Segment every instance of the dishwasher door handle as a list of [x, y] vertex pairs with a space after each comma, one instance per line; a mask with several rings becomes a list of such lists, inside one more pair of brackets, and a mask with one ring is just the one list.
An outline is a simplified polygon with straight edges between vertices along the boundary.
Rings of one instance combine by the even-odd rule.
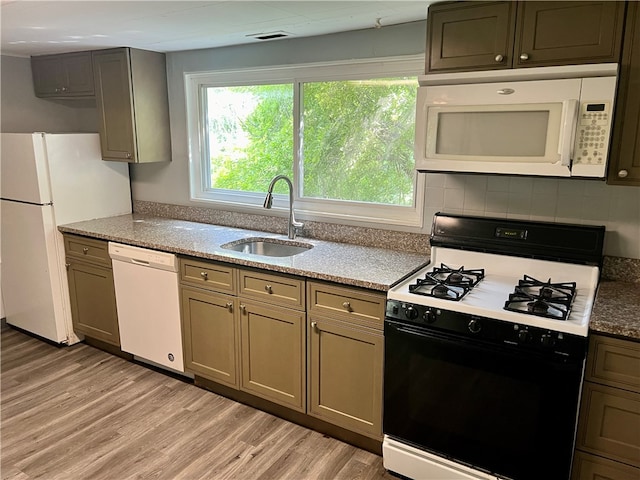
[[150, 264], [150, 262], [141, 260], [137, 260], [137, 259], [132, 258], [130, 259], [133, 264], [144, 266], [149, 266]]

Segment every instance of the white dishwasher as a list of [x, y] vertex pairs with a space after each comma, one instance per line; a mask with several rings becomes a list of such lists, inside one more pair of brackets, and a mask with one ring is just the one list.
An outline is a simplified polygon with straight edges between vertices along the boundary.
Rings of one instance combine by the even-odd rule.
[[142, 359], [179, 372], [184, 372], [178, 281], [178, 263], [175, 255], [132, 246], [109, 242], [109, 254], [112, 260], [121, 347], [122, 350]]

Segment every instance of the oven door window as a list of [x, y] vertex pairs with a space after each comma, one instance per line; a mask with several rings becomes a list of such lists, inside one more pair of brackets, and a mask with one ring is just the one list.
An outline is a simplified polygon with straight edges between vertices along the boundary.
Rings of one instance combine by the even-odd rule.
[[426, 333], [387, 321], [385, 325], [385, 399], [384, 432], [388, 435], [451, 459], [497, 475], [520, 480], [559, 479], [568, 480], [574, 442], [577, 410], [584, 361], [573, 363], [555, 362], [508, 347], [481, 345], [468, 339]]

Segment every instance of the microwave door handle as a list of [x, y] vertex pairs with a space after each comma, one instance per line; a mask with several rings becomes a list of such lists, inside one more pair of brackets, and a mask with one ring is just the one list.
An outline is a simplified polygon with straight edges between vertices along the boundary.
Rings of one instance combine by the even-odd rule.
[[571, 161], [574, 153], [573, 149], [574, 145], [576, 127], [578, 119], [578, 100], [573, 99], [563, 101], [561, 124], [561, 132], [558, 147], [558, 153], [560, 156], [560, 163], [564, 166], [570, 166]]

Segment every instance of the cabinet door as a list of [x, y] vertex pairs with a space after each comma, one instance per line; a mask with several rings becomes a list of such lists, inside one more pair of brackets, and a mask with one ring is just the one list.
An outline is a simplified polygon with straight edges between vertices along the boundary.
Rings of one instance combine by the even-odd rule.
[[611, 461], [604, 458], [577, 451], [575, 456], [571, 479], [574, 480], [638, 480], [640, 477], [640, 470], [627, 465]]
[[614, 460], [623, 462], [640, 468], [640, 394], [634, 393], [619, 389], [599, 385], [589, 382], [585, 382], [583, 391], [577, 442], [577, 448], [598, 455], [602, 455]]
[[183, 336], [186, 369], [214, 381], [238, 388], [237, 350], [238, 338], [238, 322], [235, 314], [236, 302], [233, 296], [203, 291], [182, 286], [181, 291]]
[[551, 65], [589, 63], [617, 63], [619, 59], [624, 21], [625, 3], [613, 1], [561, 1], [547, 2], [526, 1], [518, 3], [516, 35], [513, 65], [517, 67], [527, 67]]
[[86, 335], [113, 345], [120, 346], [118, 323], [112, 269], [76, 261], [70, 257], [67, 261], [69, 266], [67, 270], [70, 296], [71, 309], [73, 325], [75, 330]]
[[305, 359], [304, 350], [305, 313], [275, 306], [266, 306], [240, 298], [241, 346], [242, 369], [241, 378], [241, 389], [271, 401], [301, 412], [305, 409], [304, 373], [303, 363]]
[[83, 52], [75, 54], [70, 54], [62, 56], [62, 66], [64, 85], [63, 90], [66, 94], [74, 96], [94, 96], [94, 82], [91, 52]]
[[629, 2], [623, 54], [621, 64], [620, 81], [616, 103], [616, 110], [613, 131], [613, 138], [609, 164], [607, 183], [618, 185], [631, 185], [640, 186], [640, 8], [637, 2]]
[[63, 75], [61, 57], [57, 55], [47, 55], [41, 56], [31, 57], [31, 65], [35, 95], [38, 97], [47, 97], [56, 96], [61, 93], [61, 88]]
[[426, 73], [432, 73], [462, 70], [481, 70], [510, 68], [513, 45], [516, 6], [516, 2], [473, 2], [459, 2], [436, 4], [429, 6], [427, 32]]
[[95, 80], [97, 110], [99, 114], [100, 138], [103, 160], [112, 160], [135, 161], [136, 151], [136, 143], [134, 130], [132, 94], [130, 76], [131, 75], [128, 51], [126, 48], [93, 52], [93, 65]]
[[378, 439], [382, 439], [382, 400], [383, 350], [384, 340], [382, 332], [370, 330], [340, 322], [311, 316], [310, 321], [308, 351], [308, 411], [310, 415], [359, 433]]

